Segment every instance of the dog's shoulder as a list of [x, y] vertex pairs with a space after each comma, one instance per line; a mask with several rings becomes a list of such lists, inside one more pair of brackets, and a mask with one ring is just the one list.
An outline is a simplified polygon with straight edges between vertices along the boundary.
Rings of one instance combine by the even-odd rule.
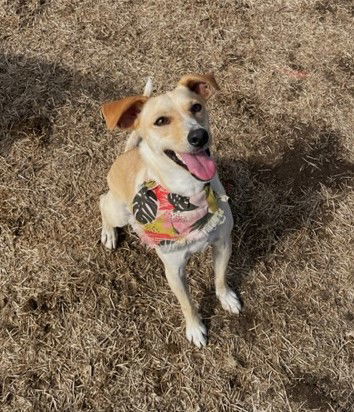
[[141, 155], [138, 148], [134, 148], [117, 157], [110, 170], [107, 177], [108, 184], [110, 189], [119, 196], [119, 198], [127, 204], [131, 203], [136, 191], [136, 187], [142, 182], [138, 181], [140, 176], [144, 174], [145, 166]]

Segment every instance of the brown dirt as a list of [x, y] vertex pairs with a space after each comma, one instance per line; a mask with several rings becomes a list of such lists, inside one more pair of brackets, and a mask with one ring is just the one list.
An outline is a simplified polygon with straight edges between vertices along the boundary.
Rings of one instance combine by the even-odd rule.
[[[124, 1], [4, 0], [0, 6], [0, 180], [1, 200], [0, 313], [0, 410], [5, 411], [305, 411], [350, 411], [354, 403], [353, 372], [353, 177], [353, 5], [347, 0], [278, 2], [270, 1]], [[214, 296], [210, 252], [193, 259], [189, 268], [191, 287], [209, 327], [209, 347], [200, 351], [186, 342], [180, 310], [165, 281], [161, 265], [153, 253], [144, 249], [130, 230], [125, 230], [118, 251], [110, 253], [99, 244], [100, 219], [97, 204], [99, 194], [106, 190], [105, 176], [115, 156], [122, 150], [126, 135], [107, 132], [98, 110], [103, 101], [141, 92], [147, 75], [153, 75], [158, 92], [172, 88], [180, 76], [188, 72], [214, 70], [222, 90], [209, 105], [221, 176], [231, 197], [236, 222], [230, 280], [245, 302], [244, 312], [237, 318], [222, 311]]]

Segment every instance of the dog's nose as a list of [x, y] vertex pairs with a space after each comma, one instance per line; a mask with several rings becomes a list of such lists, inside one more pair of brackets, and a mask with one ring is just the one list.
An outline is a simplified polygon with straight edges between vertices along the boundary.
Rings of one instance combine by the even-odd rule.
[[199, 129], [191, 130], [189, 133], [187, 138], [189, 143], [193, 146], [197, 148], [199, 148], [203, 146], [208, 142], [209, 138], [208, 132], [205, 129], [201, 128]]

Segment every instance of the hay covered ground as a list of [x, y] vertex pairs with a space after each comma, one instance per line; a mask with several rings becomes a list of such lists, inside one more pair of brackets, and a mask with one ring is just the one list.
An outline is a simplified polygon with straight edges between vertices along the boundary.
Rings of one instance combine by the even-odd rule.
[[[350, 411], [354, 403], [353, 350], [354, 323], [352, 262], [353, 258], [353, 194], [351, 190], [353, 131], [353, 4], [347, 0], [241, 1], [184, 1], [2, 0], [0, 7], [0, 188], [1, 192], [0, 319], [0, 410], [6, 411]], [[99, 112], [101, 102], [141, 92], [147, 75], [153, 75], [158, 93], [173, 87], [183, 73], [214, 70], [222, 90], [209, 105], [221, 176], [231, 197], [236, 222], [230, 282], [244, 298], [244, 311], [239, 317], [225, 313], [214, 297], [210, 252], [194, 258], [189, 267], [190, 283], [210, 332], [208, 347], [200, 351], [186, 342], [180, 309], [164, 278], [162, 267], [155, 254], [146, 250], [128, 229], [123, 235], [118, 251], [111, 253], [99, 244], [100, 220], [97, 204], [99, 195], [106, 189], [106, 174], [117, 153], [121, 152], [127, 135], [107, 132]]]

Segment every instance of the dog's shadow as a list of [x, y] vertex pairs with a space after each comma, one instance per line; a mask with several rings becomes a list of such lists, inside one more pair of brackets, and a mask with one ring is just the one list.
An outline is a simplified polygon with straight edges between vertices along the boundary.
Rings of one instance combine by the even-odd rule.
[[[284, 150], [276, 160], [268, 162], [258, 158], [239, 159], [225, 158], [219, 160], [220, 177], [231, 200], [231, 206], [235, 222], [233, 233], [233, 252], [229, 265], [229, 284], [237, 293], [241, 288], [242, 283], [245, 278], [259, 262], [266, 260], [286, 235], [305, 227], [321, 230], [333, 217], [333, 210], [326, 206], [326, 199], [323, 192], [324, 187], [342, 193], [349, 188], [353, 181], [354, 165], [345, 159], [346, 152], [341, 142], [341, 136], [332, 130], [316, 129], [299, 123], [294, 127], [293, 146]], [[204, 293], [201, 305], [202, 315], [208, 321], [215, 311], [216, 301], [214, 288], [209, 284]]]

